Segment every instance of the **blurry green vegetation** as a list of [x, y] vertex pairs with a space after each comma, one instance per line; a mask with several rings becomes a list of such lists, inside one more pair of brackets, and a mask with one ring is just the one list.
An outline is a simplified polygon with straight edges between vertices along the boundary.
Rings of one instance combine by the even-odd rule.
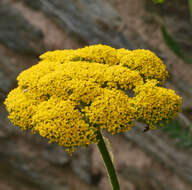
[[[161, 26], [161, 31], [166, 44], [167, 44], [167, 45], [176, 55], [187, 63], [188, 63], [192, 64], [192, 57], [191, 57], [185, 53], [181, 47], [180, 46], [176, 39], [170, 34], [168, 32], [165, 26]], [[188, 5], [191, 18], [192, 20], [192, 0], [188, 0]], [[167, 2], [164, 0], [152, 0], [154, 4], [155, 3], [158, 4]]]
[[[192, 18], [192, 0], [188, 0], [189, 11]], [[164, 3], [166, 1], [164, 0], [152, 0], [154, 4], [155, 2], [156, 4], [159, 3]]]
[[164, 0], [153, 0], [154, 3], [164, 3], [166, 1]]
[[165, 41], [168, 46], [176, 55], [182, 59], [187, 63], [188, 63], [192, 64], [192, 58], [187, 55], [183, 52], [181, 48], [175, 39], [169, 34], [164, 26], [161, 26], [161, 31]]
[[191, 18], [192, 16], [192, 0], [188, 0], [189, 8]]
[[182, 147], [187, 148], [192, 147], [192, 126], [189, 126], [185, 128], [181, 126], [181, 125], [178, 120], [173, 120], [171, 121], [163, 127], [163, 131], [167, 133], [168, 133], [169, 137], [177, 140], [177, 145], [181, 146]]

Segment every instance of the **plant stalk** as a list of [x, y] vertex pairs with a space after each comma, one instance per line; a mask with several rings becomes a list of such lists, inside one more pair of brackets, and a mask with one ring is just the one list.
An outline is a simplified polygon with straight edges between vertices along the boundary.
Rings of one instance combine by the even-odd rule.
[[120, 188], [118, 180], [116, 173], [116, 171], [110, 155], [105, 143], [102, 135], [100, 131], [98, 133], [98, 137], [100, 141], [99, 141], [97, 145], [99, 150], [101, 154], [107, 170], [110, 180], [112, 187], [113, 190], [120, 190]]

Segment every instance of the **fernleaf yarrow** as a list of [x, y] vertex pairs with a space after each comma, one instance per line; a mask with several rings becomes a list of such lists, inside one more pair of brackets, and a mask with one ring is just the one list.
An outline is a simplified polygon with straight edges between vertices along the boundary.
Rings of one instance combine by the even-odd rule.
[[114, 134], [129, 131], [134, 125], [135, 120], [142, 121], [146, 123], [151, 130], [163, 122], [172, 118], [180, 111], [181, 103], [181, 98], [173, 90], [167, 89], [161, 86], [168, 77], [168, 73], [164, 64], [155, 54], [148, 50], [139, 49], [137, 50], [115, 49], [106, 45], [93, 45], [87, 47], [75, 50], [59, 50], [47, 52], [40, 56], [40, 62], [19, 74], [18, 79], [18, 87], [11, 91], [5, 101], [6, 106], [9, 113], [9, 118], [13, 124], [24, 130], [29, 129], [34, 133], [38, 133], [43, 137], [48, 138], [51, 142], [55, 142], [62, 146], [66, 147], [67, 151], [72, 152], [77, 146], [86, 146], [90, 144], [98, 143], [98, 131], [105, 130]]

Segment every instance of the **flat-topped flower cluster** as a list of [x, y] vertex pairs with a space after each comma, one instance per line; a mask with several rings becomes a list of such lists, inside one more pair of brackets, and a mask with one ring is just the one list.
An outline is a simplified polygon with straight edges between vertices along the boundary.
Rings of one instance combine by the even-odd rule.
[[40, 56], [41, 62], [24, 71], [18, 77], [18, 87], [10, 92], [5, 102], [10, 118], [14, 125], [18, 126], [24, 130], [31, 129], [33, 133], [38, 133], [43, 137], [48, 138], [51, 142], [55, 142], [62, 146], [65, 146], [67, 151], [72, 151], [79, 146], [86, 146], [93, 143], [97, 143], [97, 131], [103, 129], [114, 134], [129, 131], [134, 124], [135, 120], [144, 122], [152, 129], [166, 120], [173, 118], [180, 111], [181, 99], [173, 90], [167, 89], [161, 86], [168, 77], [168, 73], [164, 64], [155, 54], [148, 50], [139, 49], [135, 50], [119, 49], [115, 49], [106, 45], [92, 45], [84, 48], [73, 50], [59, 50], [47, 52]]

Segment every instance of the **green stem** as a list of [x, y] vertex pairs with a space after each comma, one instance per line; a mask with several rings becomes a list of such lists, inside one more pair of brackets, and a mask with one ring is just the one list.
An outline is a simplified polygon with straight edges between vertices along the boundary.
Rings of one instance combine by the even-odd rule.
[[108, 172], [113, 190], [120, 190], [120, 188], [118, 180], [114, 166], [110, 155], [105, 144], [103, 137], [100, 131], [98, 133], [98, 137], [100, 141], [99, 142], [97, 145], [99, 150], [101, 154], [107, 170]]

